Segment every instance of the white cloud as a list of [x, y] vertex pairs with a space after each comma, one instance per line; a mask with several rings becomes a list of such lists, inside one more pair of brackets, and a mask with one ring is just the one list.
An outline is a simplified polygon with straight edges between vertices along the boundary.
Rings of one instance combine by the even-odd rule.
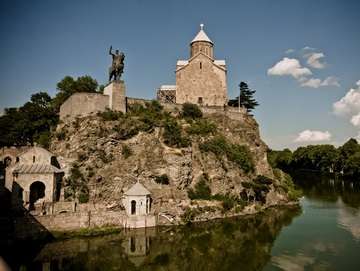
[[295, 50], [291, 48], [290, 48], [284, 52], [287, 54], [291, 54], [291, 53], [295, 52]]
[[315, 48], [307, 46], [306, 46], [301, 49], [306, 50], [311, 50], [309, 51], [315, 50]]
[[325, 80], [324, 79], [321, 85], [324, 86], [335, 86], [340, 87], [340, 86], [339, 82], [337, 78], [332, 76], [327, 77]]
[[326, 131], [325, 132], [319, 131], [303, 130], [305, 131], [300, 132], [298, 136], [294, 141], [295, 142], [311, 142], [324, 141], [328, 141], [331, 139], [331, 135], [330, 132]]
[[350, 122], [355, 126], [360, 126], [360, 113], [358, 114], [357, 114], [351, 117], [351, 118]]
[[298, 59], [284, 57], [282, 60], [277, 63], [267, 71], [268, 75], [274, 75], [281, 76], [290, 75], [294, 77], [295, 79], [299, 79], [308, 75], [311, 75], [312, 73], [308, 68], [304, 67], [302, 67]]
[[307, 63], [310, 67], [318, 69], [323, 69], [325, 66], [325, 62], [324, 64], [323, 59], [325, 56], [324, 54], [320, 52], [321, 53], [310, 53], [305, 55], [305, 56], [307, 59]]
[[340, 87], [340, 85], [337, 78], [332, 76], [330, 76], [328, 77], [322, 81], [321, 79], [315, 78], [306, 79], [301, 81], [301, 86], [304, 87], [318, 88], [322, 86], [335, 86]]
[[337, 115], [349, 115], [353, 116], [359, 114], [360, 112], [360, 82], [357, 82], [358, 87], [353, 89], [351, 89], [346, 93], [344, 97], [343, 97], [338, 101], [336, 101], [333, 105], [333, 112]]
[[301, 86], [304, 87], [319, 88], [321, 85], [322, 81], [320, 79], [316, 78], [311, 78], [308, 80], [306, 80], [302, 82]]
[[356, 85], [360, 87], [360, 80], [356, 82]]

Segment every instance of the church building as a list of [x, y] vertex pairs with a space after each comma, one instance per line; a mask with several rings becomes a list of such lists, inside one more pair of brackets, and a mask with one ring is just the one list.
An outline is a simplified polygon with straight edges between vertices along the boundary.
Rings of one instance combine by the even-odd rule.
[[204, 30], [204, 25], [200, 24], [200, 30], [190, 44], [190, 58], [187, 60], [178, 60], [176, 66], [176, 85], [162, 85], [157, 92], [157, 99], [162, 102], [169, 103], [174, 103], [178, 104], [189, 103], [197, 104], [203, 106], [224, 106], [227, 102], [226, 65], [225, 60], [216, 60], [214, 56], [214, 44], [207, 35]]

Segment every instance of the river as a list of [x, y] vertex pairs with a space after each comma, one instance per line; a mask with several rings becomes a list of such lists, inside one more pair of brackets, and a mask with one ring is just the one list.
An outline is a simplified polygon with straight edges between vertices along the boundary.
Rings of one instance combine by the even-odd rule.
[[303, 190], [304, 196], [301, 200], [301, 208], [272, 208], [261, 214], [209, 222], [180, 227], [163, 227], [90, 238], [76, 238], [48, 243], [37, 246], [23, 246], [2, 259], [15, 270], [155, 270], [312, 270], [360, 270], [360, 185], [311, 174], [297, 174], [295, 178], [298, 184]]

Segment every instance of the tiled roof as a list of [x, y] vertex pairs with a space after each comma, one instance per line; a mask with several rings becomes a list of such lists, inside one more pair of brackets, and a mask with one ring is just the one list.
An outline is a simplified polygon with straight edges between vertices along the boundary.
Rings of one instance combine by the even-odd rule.
[[60, 173], [64, 172], [60, 169], [50, 164], [42, 164], [35, 163], [31, 164], [21, 164], [15, 165], [14, 170], [13, 168], [13, 173], [21, 173], [25, 174], [40, 173]]
[[148, 190], [139, 182], [138, 182], [134, 185], [128, 190], [124, 193], [125, 195], [134, 196], [138, 196], [147, 195], [151, 194], [149, 190]]

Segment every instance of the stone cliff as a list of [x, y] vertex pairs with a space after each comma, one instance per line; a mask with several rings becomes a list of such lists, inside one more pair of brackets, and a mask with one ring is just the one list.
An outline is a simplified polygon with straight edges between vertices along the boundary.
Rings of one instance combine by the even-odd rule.
[[187, 105], [182, 109], [177, 106], [165, 109], [154, 101], [146, 106], [134, 104], [126, 115], [109, 111], [93, 116], [78, 118], [70, 122], [61, 122], [54, 133], [50, 150], [57, 155], [66, 172], [63, 191], [65, 199], [71, 200], [76, 198], [81, 202], [101, 203], [113, 209], [121, 209], [121, 199], [124, 191], [138, 180], [152, 192], [152, 212], [156, 214], [162, 213], [173, 219], [185, 221], [238, 214], [242, 212], [251, 213], [270, 206], [284, 204], [295, 199], [293, 183], [281, 172], [273, 170], [267, 162], [267, 146], [260, 138], [258, 126], [253, 117], [245, 113], [221, 109], [200, 112], [196, 106]]

